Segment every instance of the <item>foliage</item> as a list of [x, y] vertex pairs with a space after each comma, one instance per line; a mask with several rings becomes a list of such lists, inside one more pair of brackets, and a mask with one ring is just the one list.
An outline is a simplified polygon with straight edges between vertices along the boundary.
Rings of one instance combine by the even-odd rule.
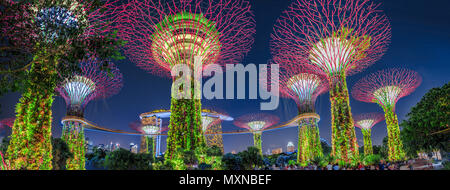
[[243, 165], [246, 170], [251, 170], [256, 167], [262, 166], [263, 164], [263, 158], [261, 154], [260, 153], [260, 149], [259, 149], [256, 147], [248, 147], [247, 150], [238, 153], [238, 154], [242, 159], [242, 161]]
[[372, 165], [380, 163], [381, 160], [383, 160], [382, 156], [377, 154], [373, 154], [371, 155], [367, 155], [363, 157], [362, 161], [364, 165]]
[[94, 147], [93, 149], [93, 153], [86, 154], [86, 159], [90, 162], [91, 162], [94, 167], [100, 168], [104, 166], [104, 164], [103, 164], [107, 154], [106, 150], [98, 147]]
[[416, 156], [417, 151], [424, 150], [428, 152], [433, 151], [433, 149], [438, 149], [445, 152], [450, 152], [450, 136], [448, 132], [438, 133], [439, 131], [448, 130], [450, 121], [450, 83], [448, 83], [439, 88], [434, 88], [428, 91], [422, 98], [410, 111], [407, 115], [407, 119], [401, 123], [402, 128], [401, 135], [406, 151], [409, 156]]
[[323, 155], [326, 156], [330, 154], [332, 149], [326, 142], [322, 141], [321, 142], [321, 146], [323, 151]]
[[121, 148], [111, 152], [107, 154], [104, 162], [104, 165], [107, 169], [112, 170], [151, 170], [152, 168], [153, 156], [148, 154], [135, 154], [127, 150]]
[[207, 150], [206, 154], [209, 156], [222, 156], [223, 154], [222, 149], [219, 147], [215, 145], [214, 145], [207, 149]]
[[239, 155], [228, 153], [222, 157], [222, 162], [224, 166], [222, 167], [226, 170], [241, 170], [245, 169], [243, 163], [242, 159]]
[[68, 159], [73, 158], [74, 155], [72, 153], [69, 148], [69, 147], [63, 139], [59, 138], [52, 138], [52, 145], [53, 149], [52, 150], [53, 160], [52, 165], [53, 163], [53, 170], [65, 170], [66, 168], [66, 163]]

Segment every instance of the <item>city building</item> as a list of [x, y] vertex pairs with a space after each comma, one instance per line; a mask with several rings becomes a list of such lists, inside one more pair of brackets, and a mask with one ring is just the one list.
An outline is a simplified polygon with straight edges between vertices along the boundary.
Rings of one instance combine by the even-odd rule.
[[283, 152], [282, 148], [277, 148], [272, 150], [272, 154], [281, 154]]
[[295, 152], [295, 144], [294, 146], [293, 142], [288, 142], [287, 147], [287, 152]]
[[133, 143], [130, 143], [130, 152], [137, 154], [138, 152], [138, 145]]

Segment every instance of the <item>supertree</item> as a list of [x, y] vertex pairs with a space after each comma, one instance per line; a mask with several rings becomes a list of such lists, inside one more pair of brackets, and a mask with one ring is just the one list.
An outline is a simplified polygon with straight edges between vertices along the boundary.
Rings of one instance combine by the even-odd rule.
[[147, 117], [149, 118], [144, 118], [139, 122], [135, 122], [130, 124], [130, 127], [139, 132], [143, 135], [141, 141], [140, 153], [147, 153], [154, 156], [157, 156], [158, 152], [156, 151], [157, 147], [157, 139], [156, 141], [157, 136], [167, 129], [162, 127], [162, 119], [154, 117]]
[[326, 75], [329, 81], [332, 121], [332, 153], [339, 161], [350, 162], [358, 156], [357, 144], [350, 106], [346, 77], [363, 70], [375, 62], [384, 54], [390, 40], [390, 25], [388, 20], [379, 8], [379, 5], [367, 0], [296, 0], [283, 14], [277, 21], [272, 38], [272, 51], [274, 55], [282, 54], [291, 55], [301, 63], [307, 59], [307, 64]]
[[366, 113], [364, 114], [360, 114], [355, 116], [354, 119], [355, 126], [361, 129], [363, 135], [364, 147], [364, 154], [365, 156], [372, 155], [373, 153], [372, 141], [371, 136], [371, 131], [372, 127], [376, 125], [378, 123], [384, 120], [384, 115], [379, 113]]
[[379, 104], [384, 110], [387, 127], [389, 152], [388, 153], [388, 159], [392, 161], [397, 161], [405, 158], [405, 153], [403, 149], [403, 145], [400, 138], [400, 131], [397, 116], [395, 113], [395, 105], [399, 99], [410, 94], [421, 84], [422, 78], [417, 72], [411, 70], [394, 68], [395, 69], [386, 69], [373, 73], [358, 81], [352, 89], [352, 96], [356, 99], [360, 101]]
[[72, 76], [67, 78], [59, 84], [56, 90], [65, 100], [67, 107], [66, 117], [74, 117], [74, 120], [66, 119], [62, 122], [63, 126], [62, 134], [62, 138], [67, 144], [70, 150], [73, 154], [73, 158], [67, 159], [66, 169], [71, 170], [85, 170], [85, 144], [84, 125], [78, 118], [84, 118], [84, 111], [87, 104], [93, 100], [106, 98], [118, 93], [123, 86], [122, 79], [122, 74], [116, 66], [112, 63], [106, 63], [107, 71], [100, 68], [106, 65], [104, 62], [97, 59], [98, 58], [91, 57], [80, 62], [81, 71], [76, 73]]
[[222, 121], [232, 121], [233, 119], [232, 117], [228, 116], [225, 112], [221, 111], [220, 113], [209, 109], [202, 109], [202, 129], [205, 136], [205, 139], [206, 145], [210, 147], [215, 146], [219, 147], [222, 151], [223, 153], [224, 151], [222, 134], [217, 134], [222, 132], [222, 124], [221, 126]]
[[[249, 50], [253, 40], [252, 36], [255, 32], [255, 24], [250, 8], [249, 2], [242, 0], [183, 0], [179, 1], [173, 0], [146, 0], [142, 1], [130, 0], [123, 10], [120, 10], [123, 21], [117, 26], [120, 30], [119, 36], [128, 42], [125, 46], [125, 54], [140, 67], [156, 75], [169, 76], [172, 70], [178, 76], [179, 72], [175, 66], [185, 66], [192, 70], [198, 71], [211, 64], [237, 63]], [[173, 152], [179, 148], [193, 150], [197, 147], [204, 146], [204, 138], [202, 134], [201, 104], [200, 97], [194, 95], [199, 92], [199, 78], [194, 77], [194, 72], [187, 72], [180, 76], [172, 77], [173, 82], [184, 79], [189, 92], [183, 92], [176, 88], [184, 85], [177, 86], [172, 84], [171, 114], [167, 141], [168, 145], [166, 156], [170, 159]], [[195, 58], [198, 58], [200, 65], [194, 69]], [[184, 94], [184, 97], [179, 97], [178, 94]]]
[[253, 133], [254, 145], [256, 147], [259, 149], [261, 156], [262, 154], [262, 142], [261, 138], [262, 132], [263, 130], [272, 126], [277, 123], [278, 123], [279, 119], [278, 117], [268, 114], [261, 113], [257, 113], [255, 114], [250, 114], [242, 116], [238, 118], [234, 121], [234, 125], [238, 126], [238, 127], [247, 129], [251, 132]]
[[32, 61], [20, 70], [27, 70], [27, 74], [22, 79], [25, 85], [22, 96], [16, 107], [16, 119], [12, 131], [11, 139], [7, 154], [12, 169], [42, 169], [47, 170], [52, 169], [52, 156], [51, 133], [52, 113], [51, 108], [53, 101], [54, 91], [60, 79], [59, 74], [68, 74], [71, 67], [76, 65], [77, 61], [85, 57], [88, 51], [103, 59], [119, 55], [118, 48], [121, 43], [114, 35], [112, 31], [105, 29], [105, 22], [100, 22], [100, 18], [105, 17], [101, 10], [107, 4], [98, 1], [76, 0], [25, 0], [21, 1], [1, 0], [0, 4], [2, 11], [0, 19], [0, 32], [3, 37], [7, 38], [14, 47], [19, 47], [22, 51], [32, 55]]
[[7, 118], [0, 120], [0, 129], [2, 129], [6, 127], [8, 127], [12, 128], [13, 124], [14, 124], [15, 118]]
[[[324, 93], [328, 90], [328, 83], [326, 77], [317, 72], [316, 71], [296, 62], [292, 62], [293, 60], [286, 57], [275, 57], [273, 62], [282, 65], [279, 78], [280, 90], [282, 96], [293, 99], [297, 104], [299, 115], [315, 113], [315, 103], [318, 96]], [[318, 127], [319, 117], [309, 117], [298, 120], [298, 143], [297, 162], [304, 165], [316, 157], [322, 157], [323, 153], [320, 141], [320, 136]]]
[[[0, 120], [0, 131], [6, 127], [10, 127], [10, 129], [13, 125], [15, 118], [8, 118]], [[9, 169], [8, 165], [5, 161], [4, 155], [3, 154], [1, 150], [0, 151], [0, 162], [1, 160], [0, 166], [0, 170], [7, 170]]]

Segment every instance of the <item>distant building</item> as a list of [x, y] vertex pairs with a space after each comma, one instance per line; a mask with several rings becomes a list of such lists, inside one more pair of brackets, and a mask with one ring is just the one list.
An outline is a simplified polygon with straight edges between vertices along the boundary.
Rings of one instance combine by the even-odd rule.
[[93, 144], [93, 140], [92, 142], [89, 138], [86, 138], [85, 140], [86, 144], [85, 142], [86, 149], [86, 153], [93, 153], [93, 146], [94, 148]]
[[130, 143], [130, 152], [137, 154], [138, 152], [138, 145], [133, 143]]
[[120, 143], [117, 142], [114, 147], [113, 150], [117, 150], [120, 149]]
[[292, 142], [288, 142], [287, 147], [287, 152], [295, 152], [295, 147], [293, 143]]
[[282, 148], [276, 148], [278, 149], [274, 149], [272, 150], [272, 154], [281, 154], [283, 152]]
[[236, 152], [237, 151], [233, 150], [232, 149], [231, 154], [236, 154]]

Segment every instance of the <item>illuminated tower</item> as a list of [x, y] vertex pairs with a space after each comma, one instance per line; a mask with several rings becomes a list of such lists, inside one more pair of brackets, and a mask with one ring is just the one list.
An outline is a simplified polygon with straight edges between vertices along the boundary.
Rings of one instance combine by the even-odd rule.
[[215, 146], [219, 147], [222, 151], [223, 153], [224, 151], [222, 134], [222, 124], [221, 126], [222, 121], [231, 121], [234, 119], [233, 118], [223, 113], [219, 113], [211, 110], [206, 109], [202, 109], [202, 126], [203, 132], [205, 136], [206, 145], [210, 147]]
[[143, 153], [147, 153], [155, 156], [156, 157], [159, 153], [157, 140], [161, 133], [161, 132], [165, 130], [162, 126], [162, 119], [154, 116], [150, 117], [142, 117], [140, 123], [133, 123], [129, 126], [142, 134], [143, 134], [141, 141], [141, 145], [140, 152]]
[[261, 137], [263, 130], [274, 125], [274, 124], [278, 123], [279, 119], [278, 117], [272, 115], [259, 113], [260, 114], [250, 114], [242, 116], [239, 118], [235, 120], [234, 125], [238, 126], [239, 127], [247, 129], [253, 133], [254, 145], [256, 147], [259, 149], [261, 156], [262, 154], [262, 141]]
[[104, 66], [104, 62], [92, 57], [80, 62], [81, 72], [75, 73], [70, 77], [65, 79], [57, 88], [58, 93], [65, 99], [67, 107], [66, 117], [62, 120], [63, 129], [61, 138], [67, 143], [71, 152], [73, 153], [74, 157], [67, 160], [66, 170], [85, 170], [85, 139], [83, 127], [84, 110], [86, 106], [90, 101], [98, 99], [106, 98], [118, 93], [122, 87], [122, 75], [116, 66], [112, 63], [107, 64], [108, 69], [103, 71], [99, 67]]
[[421, 83], [422, 79], [418, 73], [414, 71], [406, 69], [389, 69], [383, 70], [373, 73], [358, 81], [352, 89], [352, 94], [354, 98], [360, 101], [379, 104], [383, 109], [385, 113], [385, 118], [387, 126], [388, 136], [389, 153], [388, 158], [392, 161], [397, 161], [405, 159], [405, 153], [403, 149], [403, 145], [400, 138], [400, 131], [397, 116], [395, 113], [395, 105], [399, 99], [408, 95], [414, 91]]
[[27, 81], [27, 87], [22, 94], [19, 102], [16, 106], [16, 119], [12, 130], [11, 141], [8, 147], [7, 156], [11, 164], [11, 169], [52, 170], [52, 149], [51, 138], [52, 106], [53, 100], [60, 75], [64, 75], [65, 69], [58, 70], [57, 68], [73, 68], [79, 60], [86, 56], [87, 52], [97, 55], [103, 59], [116, 55], [119, 44], [109, 29], [99, 27], [98, 19], [105, 16], [100, 10], [107, 3], [98, 1], [76, 0], [37, 0], [33, 1], [23, 0], [1, 0], [0, 33], [15, 47], [21, 52], [33, 56], [29, 64], [22, 68], [28, 74], [22, 79]]
[[[174, 82], [172, 86], [171, 113], [167, 143], [168, 147], [165, 155], [170, 159], [174, 151], [179, 148], [193, 150], [197, 147], [204, 145], [204, 138], [202, 132], [201, 103], [199, 94], [201, 78], [195, 76], [205, 67], [211, 64], [237, 63], [249, 50], [253, 40], [252, 36], [255, 32], [255, 26], [249, 3], [244, 0], [184, 0], [180, 1], [166, 0], [155, 1], [151, 0], [130, 0], [124, 11], [119, 9], [122, 21], [118, 25], [120, 37], [127, 41], [125, 52], [132, 61], [142, 68], [158, 75], [171, 76]], [[193, 65], [197, 59], [199, 65]], [[175, 81], [184, 81], [179, 84]], [[185, 69], [181, 74], [181, 68]]]
[[327, 76], [329, 82], [331, 109], [332, 131], [332, 153], [337, 159], [348, 163], [358, 155], [357, 144], [350, 106], [346, 77], [363, 70], [378, 60], [384, 53], [390, 40], [390, 25], [388, 20], [379, 8], [379, 5], [365, 0], [294, 0], [293, 4], [288, 8], [278, 20], [274, 28], [275, 32], [272, 36], [272, 51], [276, 54], [292, 55], [295, 60], [300, 63], [306, 63], [320, 71]]
[[318, 96], [324, 93], [328, 90], [328, 83], [325, 76], [320, 74], [312, 69], [308, 69], [305, 65], [298, 64], [298, 62], [292, 62], [292, 60], [287, 57], [275, 57], [274, 59], [275, 63], [279, 63], [281, 66], [280, 79], [280, 89], [282, 96], [293, 99], [297, 104], [299, 116], [306, 115], [310, 115], [310, 117], [302, 117], [302, 119], [298, 120], [298, 143], [297, 162], [305, 165], [310, 161], [316, 157], [322, 157], [323, 153], [321, 145], [318, 124], [320, 117], [315, 112], [315, 103]]
[[384, 120], [384, 115], [379, 113], [367, 113], [365, 114], [361, 114], [354, 117], [355, 126], [361, 129], [363, 135], [364, 147], [364, 152], [365, 156], [372, 155], [373, 153], [373, 149], [371, 135], [371, 131], [372, 127], [376, 125], [378, 123]]

